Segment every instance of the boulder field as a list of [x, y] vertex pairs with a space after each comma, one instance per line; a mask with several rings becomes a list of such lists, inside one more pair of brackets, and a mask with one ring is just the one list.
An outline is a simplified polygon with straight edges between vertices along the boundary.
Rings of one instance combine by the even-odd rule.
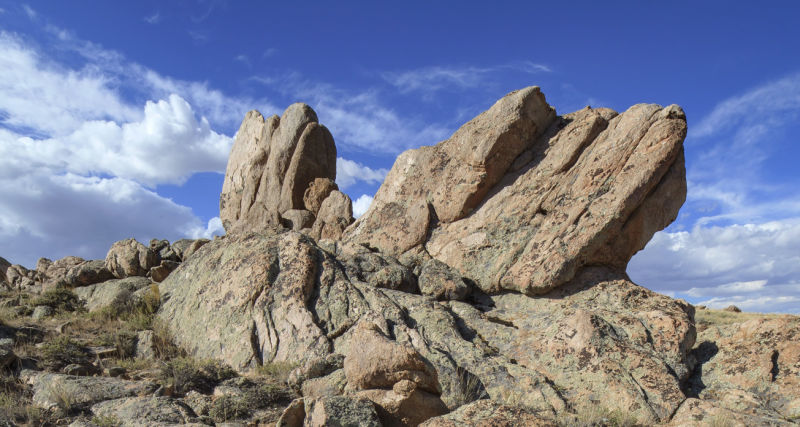
[[[85, 286], [79, 295], [101, 305], [106, 282], [134, 293], [150, 282], [130, 278], [145, 276], [158, 283], [161, 301], [157, 316], [181, 349], [194, 358], [220, 360], [242, 374], [280, 363], [294, 367], [286, 382], [300, 395], [283, 412], [276, 425], [471, 426], [637, 424], [702, 425], [790, 425], [800, 419], [800, 320], [793, 316], [699, 326], [693, 305], [659, 294], [633, 283], [624, 271], [631, 257], [674, 220], [686, 197], [683, 143], [688, 128], [681, 107], [638, 104], [623, 112], [591, 107], [559, 116], [537, 86], [511, 92], [439, 144], [406, 151], [398, 157], [366, 213], [355, 221], [350, 198], [336, 187], [336, 145], [309, 105], [293, 104], [280, 117], [248, 112], [233, 143], [220, 200], [220, 215], [227, 234], [211, 241], [140, 244], [134, 240], [116, 242], [104, 261], [46, 260], [33, 272], [0, 260], [0, 279], [10, 287]], [[135, 408], [139, 398], [129, 397], [125, 404]]]

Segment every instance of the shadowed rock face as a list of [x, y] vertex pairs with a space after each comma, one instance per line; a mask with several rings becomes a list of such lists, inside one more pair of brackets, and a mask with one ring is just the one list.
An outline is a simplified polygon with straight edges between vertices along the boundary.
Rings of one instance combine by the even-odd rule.
[[231, 151], [220, 201], [220, 216], [227, 233], [243, 230], [262, 230], [281, 226], [280, 215], [292, 209], [305, 209], [303, 197], [308, 187], [317, 178], [328, 178], [334, 181], [336, 174], [336, 148], [330, 132], [318, 122], [316, 114], [308, 105], [298, 103], [290, 106], [281, 117], [273, 116], [266, 119], [257, 111], [248, 112], [238, 132]]
[[475, 281], [486, 292], [496, 292], [504, 289], [539, 295], [570, 281], [583, 265], [605, 265], [623, 270], [631, 257], [647, 243], [654, 233], [672, 223], [685, 199], [686, 189], [682, 142], [686, 134], [685, 116], [678, 106], [636, 105], [620, 115], [608, 109], [586, 109], [558, 118], [537, 87], [510, 93], [485, 112], [460, 128], [451, 138], [435, 146], [406, 151], [396, 161], [368, 211], [343, 233], [344, 242], [366, 245], [397, 257], [409, 251], [424, 251]]

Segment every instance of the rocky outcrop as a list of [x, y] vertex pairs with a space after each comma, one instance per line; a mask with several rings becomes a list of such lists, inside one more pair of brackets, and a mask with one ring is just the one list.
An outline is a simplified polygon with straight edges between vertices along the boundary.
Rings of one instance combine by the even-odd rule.
[[86, 408], [96, 403], [109, 400], [152, 393], [156, 387], [155, 383], [130, 381], [114, 378], [90, 377], [82, 377], [59, 374], [43, 373], [32, 373], [27, 380], [34, 390], [33, 403], [37, 406], [44, 409], [54, 409], [64, 405], [64, 399], [68, 399], [71, 406]]
[[315, 399], [297, 399], [286, 409], [277, 423], [276, 427], [321, 427], [325, 426], [380, 427], [385, 426], [380, 421], [374, 406], [369, 400], [361, 398], [355, 398], [340, 396], [332, 396]]
[[156, 266], [159, 262], [158, 253], [133, 239], [127, 239], [113, 244], [108, 253], [105, 260], [105, 266], [115, 277], [120, 279], [132, 276], [144, 276], [148, 274], [151, 268]]
[[[228, 236], [211, 243], [160, 284], [164, 302], [158, 316], [171, 328], [178, 343], [196, 357], [223, 359], [241, 371], [264, 363], [284, 361], [310, 361], [338, 353], [353, 361], [388, 353], [400, 358], [406, 348], [433, 366], [443, 402], [451, 409], [482, 396], [503, 402], [513, 401], [552, 414], [572, 408], [602, 404], [635, 414], [640, 420], [666, 420], [684, 399], [680, 387], [689, 374], [687, 355], [695, 339], [691, 306], [633, 285], [623, 274], [602, 268], [587, 269], [560, 289], [537, 299], [514, 293], [484, 296], [470, 302], [436, 301], [427, 296], [372, 286], [346, 271], [369, 261], [351, 262], [345, 252], [323, 250], [301, 233], [289, 231], [277, 235], [256, 233]], [[385, 377], [392, 372], [410, 372], [364, 386], [358, 375], [346, 375], [346, 391], [392, 407], [400, 407], [394, 386], [404, 380], [427, 386], [399, 389], [408, 394], [414, 390], [431, 394], [431, 377], [420, 364], [413, 368], [374, 369]], [[354, 325], [370, 321], [370, 334], [381, 345], [360, 338], [362, 328]], [[359, 392], [358, 388], [379, 387], [381, 396]], [[318, 370], [328, 384], [338, 371]], [[611, 393], [619, 397], [610, 402], [603, 397]], [[384, 352], [380, 346], [401, 347]], [[300, 383], [314, 381], [309, 373]]]
[[[292, 385], [310, 400], [341, 394], [373, 401], [383, 424], [416, 425], [479, 398], [524, 407], [543, 417], [601, 406], [624, 412], [645, 423], [668, 420], [686, 398], [682, 390], [692, 371], [690, 352], [695, 339], [692, 307], [634, 285], [623, 272], [628, 260], [658, 230], [672, 222], [685, 196], [682, 145], [686, 130], [685, 117], [678, 106], [638, 105], [621, 114], [605, 109], [588, 109], [558, 117], [537, 87], [511, 93], [439, 145], [406, 152], [399, 157], [368, 212], [352, 225], [351, 201], [323, 176], [301, 180], [276, 177], [297, 155], [288, 148], [316, 119], [309, 108], [295, 104], [279, 120], [248, 112], [231, 153], [220, 209], [229, 235], [210, 243], [162, 282], [163, 303], [159, 315], [183, 348], [196, 357], [225, 360], [241, 371], [272, 362], [299, 361], [303, 369], [292, 374]], [[302, 183], [302, 192], [286, 188], [287, 182]], [[293, 419], [305, 417], [296, 403]], [[302, 200], [284, 196], [303, 193]]]
[[151, 281], [144, 277], [127, 277], [129, 278], [111, 280], [104, 283], [77, 288], [73, 290], [80, 300], [84, 301], [86, 309], [90, 311], [96, 311], [115, 304], [121, 307], [132, 306], [135, 292], [150, 286]]
[[305, 104], [298, 103], [290, 106], [281, 117], [273, 116], [266, 119], [255, 110], [247, 114], [238, 132], [231, 151], [220, 201], [220, 216], [227, 233], [244, 230], [260, 231], [281, 226], [280, 215], [291, 209], [305, 209], [304, 197], [309, 186], [318, 178], [336, 179], [336, 148], [330, 132], [319, 123], [315, 112]]
[[739, 415], [757, 415], [765, 419], [782, 420], [797, 420], [800, 416], [800, 318], [792, 315], [769, 319], [759, 318], [730, 324], [712, 325], [699, 333], [697, 346], [692, 353], [698, 364], [690, 383], [689, 394], [698, 398], [700, 402], [685, 404], [679, 414], [699, 419], [728, 416], [732, 419], [746, 419]]
[[652, 235], [675, 219], [686, 193], [682, 142], [686, 134], [686, 120], [678, 106], [637, 105], [620, 114], [607, 109], [586, 109], [558, 118], [537, 87], [533, 87], [511, 93], [457, 131], [451, 138], [434, 146], [407, 151], [398, 158], [367, 212], [342, 236], [344, 241], [376, 248], [395, 257], [412, 250], [422, 250], [468, 277], [487, 293], [507, 289], [532, 295], [545, 293], [571, 280], [586, 265], [604, 265], [623, 270], [632, 255], [643, 248]]
[[484, 399], [462, 406], [456, 410], [444, 415], [432, 418], [421, 424], [422, 427], [477, 427], [481, 426], [502, 427], [527, 426], [532, 427], [555, 427], [559, 425], [552, 420], [541, 416], [534, 411], [529, 410], [523, 407], [504, 405], [488, 399]]

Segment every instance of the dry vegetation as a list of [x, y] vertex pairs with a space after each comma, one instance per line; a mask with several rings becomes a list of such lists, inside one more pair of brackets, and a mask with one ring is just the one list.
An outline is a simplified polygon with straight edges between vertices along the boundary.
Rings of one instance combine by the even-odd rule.
[[788, 317], [792, 317], [792, 315], [784, 314], [755, 313], [753, 312], [738, 312], [715, 309], [707, 309], [696, 309], [695, 318], [695, 323], [699, 332], [710, 326], [725, 325], [743, 322], [754, 319], [768, 319]]
[[[286, 383], [287, 374], [296, 366], [285, 363], [269, 364], [258, 368], [245, 379], [227, 365], [214, 360], [195, 360], [176, 347], [166, 327], [155, 317], [160, 301], [159, 287], [155, 284], [139, 298], [128, 295], [118, 298], [109, 306], [90, 313], [70, 289], [58, 289], [35, 296], [20, 292], [0, 292], [0, 327], [5, 334], [14, 334], [13, 352], [18, 358], [10, 367], [0, 373], [0, 425], [28, 425], [33, 426], [69, 424], [70, 420], [83, 419], [99, 426], [117, 426], [120, 422], [114, 417], [94, 417], [87, 409], [74, 405], [69, 394], [51, 391], [58, 401], [58, 410], [45, 411], [32, 405], [33, 391], [18, 377], [23, 368], [62, 373], [67, 366], [89, 366], [93, 375], [109, 375], [109, 368], [124, 372], [123, 378], [151, 380], [160, 385], [163, 393], [180, 398], [191, 392], [197, 392], [208, 397], [210, 404], [206, 413], [198, 415], [208, 423], [245, 419], [260, 422], [275, 421], [280, 412], [295, 396]], [[155, 357], [150, 359], [136, 358], [137, 332], [146, 330], [153, 331], [152, 349]], [[211, 397], [215, 387], [228, 380], [234, 381], [241, 393]], [[54, 315], [37, 320], [30, 317], [35, 306], [45, 305], [54, 308]]]

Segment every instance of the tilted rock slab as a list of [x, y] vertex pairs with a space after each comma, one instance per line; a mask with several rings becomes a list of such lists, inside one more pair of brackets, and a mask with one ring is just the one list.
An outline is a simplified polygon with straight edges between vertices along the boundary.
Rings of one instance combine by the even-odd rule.
[[631, 257], [647, 243], [654, 233], [672, 223], [685, 199], [686, 187], [682, 144], [686, 134], [686, 118], [680, 107], [639, 104], [620, 114], [608, 109], [586, 109], [559, 117], [536, 86], [507, 94], [488, 110], [458, 129], [451, 138], [436, 145], [401, 153], [376, 195], [370, 209], [343, 233], [343, 241], [379, 249], [383, 253], [398, 256], [411, 250], [424, 251], [475, 281], [482, 290], [493, 293], [504, 289], [541, 295], [571, 280], [584, 265], [605, 265], [623, 270]]
[[220, 201], [220, 217], [227, 232], [244, 231], [260, 231], [281, 226], [280, 215], [292, 209], [305, 209], [304, 195], [310, 184], [317, 178], [328, 178], [334, 181], [336, 174], [336, 148], [333, 138], [327, 128], [319, 124], [316, 113], [306, 104], [297, 103], [288, 107], [281, 117], [274, 115], [266, 119], [257, 111], [250, 111], [246, 116], [236, 136], [230, 155]]
[[[629, 412], [646, 423], [667, 420], [685, 398], [680, 388], [688, 375], [687, 355], [695, 336], [691, 306], [632, 284], [624, 274], [600, 267], [584, 269], [570, 282], [539, 299], [516, 293], [483, 296], [470, 303], [458, 301], [435, 301], [432, 297], [379, 287], [357, 279], [356, 268], [381, 272], [380, 257], [362, 257], [356, 263], [336, 244], [320, 248], [308, 237], [292, 230], [276, 234], [258, 233], [228, 235], [209, 243], [160, 284], [164, 302], [158, 314], [174, 334], [176, 342], [195, 357], [219, 359], [242, 371], [269, 362], [288, 361], [301, 363], [338, 354], [355, 361], [375, 351], [360, 334], [356, 324], [368, 321], [377, 326], [386, 347], [391, 340], [413, 350], [434, 367], [443, 402], [451, 409], [480, 398], [525, 405], [548, 415], [597, 404]], [[401, 409], [404, 393], [413, 397], [414, 376], [390, 375], [399, 381], [388, 391], [366, 393], [356, 384], [344, 386], [345, 393], [370, 398], [387, 406], [380, 413]], [[328, 378], [341, 378], [341, 368], [332, 372], [319, 371]], [[368, 378], [346, 373], [345, 378]]]

